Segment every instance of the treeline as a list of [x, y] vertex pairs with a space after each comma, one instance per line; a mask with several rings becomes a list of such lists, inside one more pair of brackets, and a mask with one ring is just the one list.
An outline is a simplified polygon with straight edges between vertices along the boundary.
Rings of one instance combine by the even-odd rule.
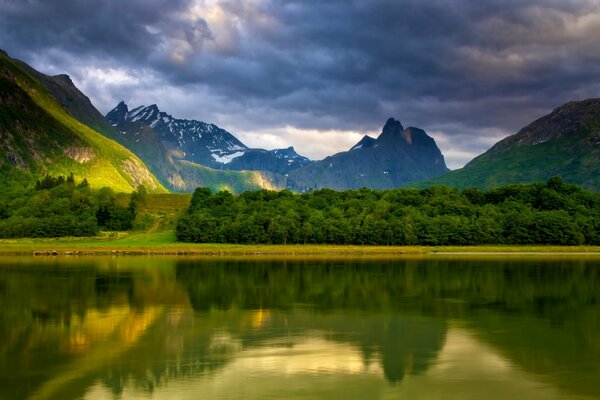
[[475, 189], [460, 190], [437, 186], [426, 189], [400, 189], [384, 191], [365, 189], [338, 192], [326, 189], [304, 194], [263, 190], [247, 192], [235, 196], [227, 192], [212, 193], [209, 189], [199, 188], [195, 191], [187, 214], [178, 220], [176, 230], [177, 240], [186, 242], [290, 244], [314, 243], [319, 244], [420, 245], [535, 244], [577, 245], [582, 244], [600, 245], [600, 194], [587, 191], [552, 177], [546, 184], [510, 185], [486, 191]]
[[60, 176], [55, 177], [47, 175], [30, 187], [15, 186], [6, 188], [0, 195], [0, 238], [86, 236], [95, 236], [101, 230], [128, 230], [132, 228], [139, 204], [145, 200], [147, 193], [145, 187], [141, 186], [134, 192], [128, 205], [124, 206], [117, 203], [116, 194], [109, 188], [94, 190], [90, 188], [87, 181], [76, 182], [72, 174], [67, 177]]

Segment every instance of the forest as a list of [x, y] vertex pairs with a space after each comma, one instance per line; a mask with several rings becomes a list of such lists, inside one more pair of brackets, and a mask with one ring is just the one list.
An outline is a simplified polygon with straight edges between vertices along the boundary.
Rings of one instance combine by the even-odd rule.
[[225, 191], [213, 193], [207, 188], [196, 188], [188, 212], [177, 221], [176, 237], [181, 242], [263, 244], [358, 244], [381, 245], [464, 245], [507, 244], [600, 245], [600, 193], [591, 192], [553, 177], [545, 183], [509, 185], [489, 190], [469, 189], [461, 190], [438, 186], [422, 189], [371, 190], [364, 188], [359, 190], [337, 191], [323, 189], [301, 194], [284, 191], [257, 190], [235, 195]]
[[96, 236], [100, 230], [118, 231], [131, 229], [139, 206], [147, 197], [147, 190], [142, 185], [133, 193], [127, 206], [118, 204], [116, 194], [109, 188], [93, 190], [85, 179], [77, 183], [72, 174], [66, 177], [60, 176], [55, 177], [47, 175], [33, 185], [8, 185], [0, 195], [0, 238], [87, 236]]

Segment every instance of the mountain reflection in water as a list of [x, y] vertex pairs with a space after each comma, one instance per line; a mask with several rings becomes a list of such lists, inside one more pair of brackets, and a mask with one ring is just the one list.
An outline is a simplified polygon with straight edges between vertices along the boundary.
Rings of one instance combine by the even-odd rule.
[[198, 398], [272, 398], [291, 397], [332, 398], [383, 398], [405, 396], [416, 398], [597, 398], [600, 391], [600, 341], [600, 257], [541, 257], [467, 258], [438, 256], [413, 258], [196, 258], [101, 257], [97, 258], [5, 258], [0, 261], [0, 398]]

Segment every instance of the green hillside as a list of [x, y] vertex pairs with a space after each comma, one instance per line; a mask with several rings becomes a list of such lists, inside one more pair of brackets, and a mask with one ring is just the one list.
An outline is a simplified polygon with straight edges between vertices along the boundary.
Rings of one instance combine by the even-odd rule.
[[72, 171], [78, 180], [86, 178], [92, 187], [108, 186], [117, 191], [130, 192], [140, 184], [144, 184], [152, 192], [166, 192], [166, 190], [147, 168], [141, 160], [127, 149], [90, 128], [73, 117], [59, 105], [50, 92], [22, 63], [14, 61], [4, 53], [0, 51], [0, 129], [2, 139], [0, 143], [0, 179], [4, 181], [16, 179], [33, 180], [45, 174], [58, 175], [67, 175]]
[[232, 193], [239, 193], [251, 190], [263, 189], [278, 190], [284, 188], [284, 182], [274, 174], [260, 171], [240, 171], [218, 170], [207, 167], [184, 160], [178, 160], [174, 162], [178, 165], [179, 172], [189, 192], [198, 187], [207, 187], [214, 191], [219, 191], [226, 190]]
[[434, 179], [410, 185], [414, 187], [428, 187], [432, 185], [443, 185], [460, 188], [476, 187], [481, 188], [490, 188], [508, 184], [542, 182], [553, 176], [558, 176], [568, 182], [577, 184], [590, 190], [600, 191], [600, 98], [568, 103], [556, 109], [550, 114], [535, 121], [517, 133], [499, 142], [486, 152], [473, 160], [464, 167]]
[[600, 154], [599, 150], [593, 151], [583, 148], [574, 148], [569, 151], [565, 151], [572, 139], [562, 139], [557, 141], [541, 143], [537, 145], [519, 147], [503, 154], [495, 155], [486, 153], [475, 159], [467, 166], [426, 182], [420, 182], [414, 186], [426, 187], [436, 184], [459, 188], [477, 187], [482, 188], [491, 188], [513, 183], [526, 183], [543, 182], [552, 176], [559, 176], [569, 182], [578, 184], [591, 190], [600, 190], [600, 184]]

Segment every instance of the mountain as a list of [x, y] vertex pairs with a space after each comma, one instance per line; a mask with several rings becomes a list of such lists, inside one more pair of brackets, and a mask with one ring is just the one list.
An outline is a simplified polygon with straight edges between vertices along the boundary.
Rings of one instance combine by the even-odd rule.
[[166, 113], [159, 110], [156, 105], [140, 106], [130, 110], [124, 102], [120, 102], [117, 106], [106, 115], [106, 120], [114, 127], [125, 135], [137, 135], [135, 131], [127, 127], [147, 126], [151, 127], [168, 149], [180, 151], [185, 160], [210, 167], [219, 168], [231, 159], [242, 154], [242, 152], [248, 148], [230, 133], [216, 125], [194, 120], [177, 119]]
[[515, 134], [503, 139], [483, 154], [474, 159], [461, 169], [453, 171], [436, 179], [418, 185], [427, 186], [433, 184], [442, 184], [460, 188], [473, 187], [488, 188], [510, 183], [528, 183], [544, 181], [553, 176], [559, 176], [566, 181], [577, 184], [591, 190], [600, 190], [600, 99], [590, 99], [581, 101], [567, 103], [557, 108], [547, 115], [531, 123]]
[[365, 135], [357, 144], [353, 146], [350, 150], [354, 150], [366, 148], [370, 148], [374, 146], [376, 142], [376, 139], [371, 137], [367, 135]]
[[376, 139], [366, 136], [348, 151], [339, 153], [290, 172], [288, 176], [287, 187], [293, 190], [305, 191], [309, 189], [328, 188], [339, 190], [367, 187], [377, 189], [387, 189], [401, 187], [411, 182], [427, 179], [443, 174], [448, 171], [442, 154], [433, 139], [421, 129], [412, 127], [405, 129], [399, 121], [391, 118], [386, 122], [380, 135]]
[[268, 171], [277, 174], [286, 174], [296, 169], [311, 163], [309, 159], [298, 154], [292, 146], [285, 149], [268, 150], [258, 149], [246, 149], [242, 154], [231, 159], [227, 164], [223, 165], [223, 168], [233, 170], [251, 170]]
[[109, 186], [118, 191], [130, 192], [142, 183], [151, 191], [164, 193], [166, 190], [138, 157], [128, 150], [80, 121], [62, 106], [61, 102], [79, 103], [80, 99], [73, 98], [69, 92], [74, 86], [68, 77], [64, 75], [52, 77], [41, 74], [22, 62], [12, 59], [4, 51], [0, 53], [0, 181], [6, 181], [19, 177], [30, 181], [45, 174], [66, 175], [73, 172], [77, 179], [86, 178], [93, 187]]
[[277, 174], [284, 174], [292, 170], [308, 164], [310, 160], [297, 154], [292, 148], [274, 150], [252, 149], [247, 147], [232, 134], [216, 125], [194, 120], [177, 119], [166, 113], [159, 110], [156, 105], [136, 107], [130, 111], [125, 102], [121, 102], [105, 116], [107, 122], [124, 136], [128, 136], [138, 143], [137, 148], [144, 146], [145, 138], [140, 135], [140, 131], [146, 128], [152, 129], [167, 151], [177, 155], [181, 159], [215, 169], [265, 171]]
[[247, 168], [228, 168], [224, 170], [224, 166], [247, 152], [252, 153], [255, 149], [249, 149], [231, 134], [215, 125], [197, 121], [175, 119], [170, 115], [160, 111], [156, 105], [134, 108], [131, 112], [125, 102], [121, 102], [105, 116], [105, 122], [109, 127], [105, 134], [122, 144], [140, 157], [149, 167], [152, 172], [170, 189], [177, 192], [191, 192], [198, 186], [208, 187], [215, 191], [226, 190], [235, 193], [263, 188], [272, 189], [282, 189], [284, 183], [281, 177], [267, 171], [240, 171]]

